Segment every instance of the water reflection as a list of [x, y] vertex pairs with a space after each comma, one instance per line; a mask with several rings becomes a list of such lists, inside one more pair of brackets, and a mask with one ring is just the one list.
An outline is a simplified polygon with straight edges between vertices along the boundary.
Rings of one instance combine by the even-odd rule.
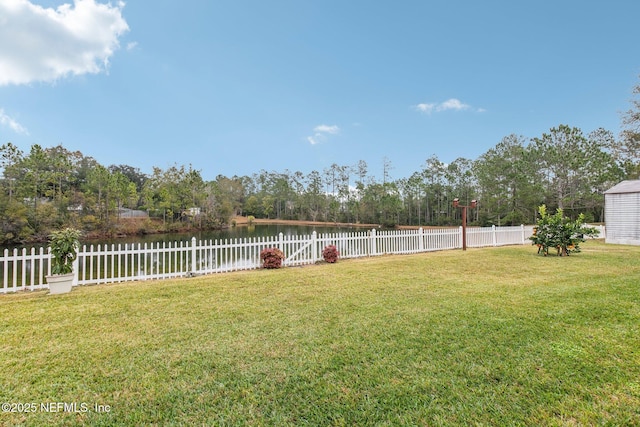
[[84, 240], [80, 243], [83, 245], [112, 244], [119, 244], [169, 242], [188, 242], [194, 237], [198, 240], [204, 241], [243, 238], [277, 236], [281, 233], [286, 236], [297, 235], [310, 235], [314, 230], [317, 233], [336, 233], [360, 231], [366, 231], [366, 229], [355, 227], [322, 226], [300, 225], [272, 224], [267, 225], [261, 224], [256, 225], [231, 227], [227, 229], [196, 232], [180, 233], [153, 234], [141, 236], [129, 236], [110, 239]]

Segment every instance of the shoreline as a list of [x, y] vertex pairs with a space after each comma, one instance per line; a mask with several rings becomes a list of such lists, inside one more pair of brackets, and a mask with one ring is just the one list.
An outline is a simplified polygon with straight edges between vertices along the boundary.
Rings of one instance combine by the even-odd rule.
[[[298, 220], [271, 219], [253, 219], [253, 225], [267, 225], [271, 224], [276, 225], [290, 225], [313, 226], [323, 226], [350, 227], [368, 229], [380, 229], [382, 228], [381, 224], [361, 223], [328, 222], [320, 221]], [[441, 226], [413, 225], [398, 225], [392, 229], [405, 230], [417, 230], [421, 228], [425, 229], [446, 228]], [[239, 226], [244, 226], [249, 225], [247, 218], [242, 216], [231, 217], [231, 222], [235, 221], [235, 224]]]
[[[338, 222], [311, 221], [307, 220], [294, 220], [272, 219], [259, 219], [257, 218], [252, 221], [252, 225], [267, 225], [271, 224], [276, 225], [290, 225], [313, 226], [327, 226], [348, 227], [369, 228], [380, 228], [379, 224], [348, 223]], [[248, 217], [240, 216], [231, 217], [232, 224], [235, 220], [235, 225], [249, 225]]]
[[[154, 227], [153, 220], [149, 221], [149, 218], [141, 219], [137, 219], [121, 218], [116, 224], [116, 229], [107, 231], [103, 230], [84, 231], [83, 238], [88, 240], [103, 239], [116, 239], [134, 236], [149, 235], [169, 233], [187, 233], [195, 230], [202, 231], [192, 227], [181, 227], [170, 231], [162, 229], [160, 225]], [[301, 220], [267, 219], [253, 219], [252, 225], [289, 225], [331, 227], [356, 228], [369, 230], [382, 228], [380, 224], [356, 223], [332, 222]], [[44, 235], [18, 243], [8, 243], [0, 245], [3, 248], [39, 244], [44, 244], [48, 242], [48, 238]], [[246, 216], [233, 216], [229, 224], [216, 228], [219, 229], [227, 229], [236, 226], [249, 226], [249, 222]], [[399, 226], [395, 229], [417, 229], [420, 227], [414, 226]]]

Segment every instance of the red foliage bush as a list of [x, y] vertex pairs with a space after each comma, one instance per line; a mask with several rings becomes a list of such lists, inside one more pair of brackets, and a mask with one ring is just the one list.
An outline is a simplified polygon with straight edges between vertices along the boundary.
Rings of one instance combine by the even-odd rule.
[[330, 245], [326, 247], [325, 247], [322, 253], [324, 260], [329, 263], [334, 263], [338, 260], [339, 253], [335, 245]]
[[260, 258], [263, 263], [261, 267], [269, 269], [281, 268], [284, 258], [284, 254], [280, 249], [276, 248], [264, 248], [260, 253]]

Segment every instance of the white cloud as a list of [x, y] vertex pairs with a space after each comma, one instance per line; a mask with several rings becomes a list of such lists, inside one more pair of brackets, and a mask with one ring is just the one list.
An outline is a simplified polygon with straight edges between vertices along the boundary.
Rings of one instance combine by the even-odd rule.
[[0, 125], [8, 127], [18, 134], [23, 134], [27, 135], [29, 134], [28, 130], [15, 120], [6, 114], [3, 109], [0, 108]]
[[474, 108], [470, 105], [466, 104], [455, 98], [452, 98], [440, 103], [421, 103], [414, 106], [414, 109], [422, 113], [429, 114], [433, 112], [441, 112], [453, 110], [456, 111], [473, 110], [477, 112], [485, 112], [486, 110], [479, 108]]
[[98, 3], [94, 0], [75, 0], [73, 5], [65, 4], [55, 8], [46, 8], [32, 3], [28, 0], [1, 0], [0, 5], [0, 86], [14, 84], [27, 84], [38, 81], [51, 82], [68, 75], [81, 75], [87, 73], [99, 73], [108, 67], [109, 59], [120, 46], [118, 38], [130, 29], [121, 14], [125, 2], [119, 1], [114, 5]]
[[437, 111], [455, 110], [460, 111], [469, 109], [471, 107], [468, 105], [463, 103], [457, 99], [453, 98], [450, 99], [442, 103], [436, 107]]
[[436, 105], [434, 104], [430, 104], [422, 103], [415, 106], [415, 108], [416, 110], [424, 113], [429, 114], [433, 111]]
[[307, 137], [308, 142], [312, 145], [318, 144], [327, 140], [328, 135], [334, 135], [340, 133], [340, 128], [335, 125], [326, 125], [322, 124], [317, 126], [313, 129], [315, 135]]
[[339, 127], [335, 125], [331, 125], [331, 126], [322, 124], [314, 128], [314, 132], [326, 133], [331, 134], [335, 134], [339, 133]]

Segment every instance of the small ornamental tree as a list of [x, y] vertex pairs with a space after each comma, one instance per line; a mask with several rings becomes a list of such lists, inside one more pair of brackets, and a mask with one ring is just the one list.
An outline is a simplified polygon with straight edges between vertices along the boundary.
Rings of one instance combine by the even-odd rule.
[[76, 259], [79, 245], [79, 239], [82, 233], [78, 230], [73, 228], [65, 228], [67, 229], [52, 232], [50, 236], [50, 250], [52, 257], [52, 265], [51, 272], [55, 275], [61, 275], [68, 274], [73, 272], [73, 263]]
[[549, 248], [555, 248], [558, 256], [567, 256], [572, 252], [580, 252], [579, 243], [586, 241], [584, 236], [594, 237], [598, 235], [599, 231], [593, 227], [584, 224], [584, 215], [580, 214], [577, 220], [573, 221], [564, 215], [562, 209], [558, 208], [554, 215], [547, 214], [546, 205], [539, 206], [540, 217], [534, 229], [534, 234], [529, 238], [534, 244], [538, 246], [538, 252], [546, 256], [549, 252]]
[[284, 254], [280, 249], [276, 248], [265, 248], [260, 253], [260, 258], [263, 264], [262, 263], [263, 268], [272, 269], [281, 268], [284, 258]]
[[326, 247], [325, 247], [322, 253], [322, 255], [325, 261], [329, 263], [334, 263], [338, 260], [339, 253], [335, 245], [330, 245]]

